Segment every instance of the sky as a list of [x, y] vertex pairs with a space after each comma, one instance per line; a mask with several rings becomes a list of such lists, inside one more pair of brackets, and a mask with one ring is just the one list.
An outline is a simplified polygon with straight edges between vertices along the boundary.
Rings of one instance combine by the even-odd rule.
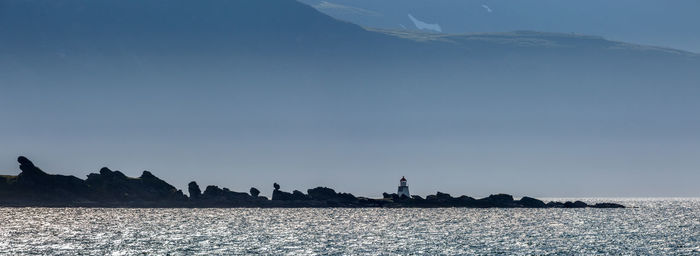
[[[352, 54], [340, 50], [367, 42], [370, 36], [303, 8], [287, 14], [288, 6], [261, 20], [251, 20], [263, 14], [253, 12], [234, 18], [214, 6], [166, 10], [156, 8], [163, 16], [132, 14], [133, 8], [106, 8], [108, 15], [97, 12], [71, 14], [80, 8], [50, 5], [71, 15], [62, 16], [58, 11], [23, 20], [23, 14], [0, 13], [0, 24], [20, 24], [27, 27], [0, 26], [0, 40], [0, 45], [15, 47], [12, 51], [0, 51], [0, 174], [18, 174], [17, 156], [25, 155], [46, 172], [83, 177], [105, 166], [136, 178], [144, 169], [185, 191], [189, 181], [247, 192], [252, 185], [269, 197], [275, 181], [286, 191], [324, 186], [361, 196], [380, 197], [382, 192], [396, 192], [400, 177], [406, 176], [411, 192], [423, 196], [437, 192], [480, 197], [498, 193], [538, 197], [653, 197], [700, 196], [700, 157], [700, 87], [700, 81], [691, 57], [674, 52], [631, 50], [618, 55], [572, 50], [575, 63], [557, 54], [543, 56], [512, 53], [474, 54], [464, 58], [425, 61], [414, 56], [435, 56], [431, 50], [389, 58], [381, 54], [392, 48], [371, 48], [371, 58], [354, 62]], [[241, 49], [239, 43], [254, 39], [281, 37]], [[594, 49], [601, 41], [585, 40], [580, 45]], [[437, 22], [414, 12], [416, 18], [430, 24]], [[299, 49], [274, 42], [290, 39]], [[323, 31], [309, 43], [306, 34]], [[232, 31], [246, 31], [240, 41]], [[57, 29], [44, 31], [45, 24], [55, 25]]]

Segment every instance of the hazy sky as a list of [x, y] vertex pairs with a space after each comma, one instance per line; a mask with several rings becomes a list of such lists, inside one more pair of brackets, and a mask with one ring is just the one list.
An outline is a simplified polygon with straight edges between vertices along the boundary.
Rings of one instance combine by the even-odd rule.
[[[84, 176], [105, 166], [138, 177], [144, 169], [182, 189], [193, 179], [203, 187], [210, 184], [246, 192], [252, 185], [270, 196], [273, 182], [281, 183], [283, 191], [302, 190], [322, 185], [360, 196], [381, 196], [381, 192], [395, 192], [400, 178], [406, 176], [412, 193], [424, 195], [438, 191], [455, 195], [486, 196], [492, 193], [509, 193], [517, 196], [700, 196], [700, 77], [691, 67], [679, 66], [687, 59], [673, 52], [654, 60], [644, 50], [630, 51], [630, 60], [572, 49], [574, 61], [561, 62], [558, 53], [541, 60], [510, 53], [478, 60], [484, 56], [474, 54], [444, 62], [425, 63], [409, 57], [375, 59], [359, 64], [349, 61], [354, 56], [327, 50], [323, 44], [356, 46], [368, 36], [319, 16], [299, 18], [289, 8], [279, 8], [273, 18], [249, 21], [262, 13], [240, 11], [241, 18], [220, 10], [241, 10], [230, 1], [234, 8], [176, 6], [166, 11], [155, 4], [156, 16], [139, 8], [96, 8], [107, 13], [80, 13], [81, 8], [59, 7], [67, 13], [34, 11], [39, 16], [24, 20], [24, 13], [0, 9], [0, 23], [26, 26], [0, 26], [0, 45], [13, 47], [0, 51], [0, 174], [19, 174], [16, 157], [24, 154], [47, 172]], [[310, 55], [296, 58], [279, 58], [278, 53], [298, 53], [270, 40], [248, 55], [231, 53], [239, 50], [237, 32], [245, 32], [241, 37], [289, 39]], [[391, 50], [394, 45], [371, 48], [367, 57]], [[573, 42], [596, 50], [600, 41]], [[297, 36], [322, 31], [308, 43], [309, 37]], [[337, 38], [333, 32], [357, 34]], [[141, 1], [119, 1], [139, 5]]]
[[199, 70], [170, 77], [151, 75], [125, 78], [108, 75], [76, 79], [48, 77], [52, 81], [85, 83], [80, 86], [48, 86], [47, 77], [18, 81], [12, 86], [4, 86], [0, 99], [1, 173], [18, 174], [16, 155], [26, 155], [46, 171], [83, 177], [105, 165], [135, 177], [147, 170], [183, 189], [188, 181], [195, 180], [201, 185], [214, 184], [242, 192], [255, 185], [269, 196], [274, 181], [280, 183], [285, 190], [305, 189], [321, 185], [364, 196], [378, 196], [383, 192], [395, 192], [399, 177], [406, 175], [413, 193], [424, 195], [438, 190], [459, 195], [482, 196], [498, 192], [536, 196], [697, 196], [700, 160], [700, 120], [694, 114], [699, 108], [694, 95], [656, 96], [647, 92], [623, 93], [620, 101], [620, 92], [581, 88], [576, 89], [577, 82], [563, 90], [539, 89], [524, 91], [499, 85], [504, 80], [481, 78], [485, 85], [501, 87], [493, 90], [476, 89], [474, 82], [466, 82], [463, 89], [435, 85], [422, 81], [400, 81], [401, 87], [380, 87], [385, 81], [368, 84], [366, 80], [333, 82], [319, 74], [301, 78], [306, 82], [293, 84], [273, 78], [258, 78], [250, 83], [222, 74], [204, 73], [216, 80], [203, 79]]

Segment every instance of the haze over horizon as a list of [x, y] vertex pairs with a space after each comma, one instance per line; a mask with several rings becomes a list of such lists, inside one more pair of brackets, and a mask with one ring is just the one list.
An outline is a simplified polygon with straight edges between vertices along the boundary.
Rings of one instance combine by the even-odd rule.
[[[254, 186], [269, 196], [275, 181], [286, 191], [324, 186], [361, 196], [380, 197], [382, 192], [395, 192], [400, 178], [406, 175], [411, 192], [419, 195], [440, 192], [479, 197], [497, 193], [543, 197], [647, 197], [700, 196], [700, 117], [699, 54], [617, 42], [589, 36], [545, 33], [502, 33], [489, 36], [448, 36], [413, 34], [383, 34], [333, 19], [308, 6], [290, 0], [193, 2], [174, 0], [166, 7], [140, 1], [101, 2], [56, 0], [0, 1], [0, 40], [0, 174], [19, 174], [16, 157], [23, 154], [48, 173], [75, 175], [80, 178], [105, 166], [134, 177], [146, 170], [185, 191], [190, 180], [243, 192]], [[435, 20], [413, 13], [422, 22], [438, 24]], [[441, 23], [441, 30], [453, 31], [451, 26]], [[487, 3], [493, 13], [503, 10]]]

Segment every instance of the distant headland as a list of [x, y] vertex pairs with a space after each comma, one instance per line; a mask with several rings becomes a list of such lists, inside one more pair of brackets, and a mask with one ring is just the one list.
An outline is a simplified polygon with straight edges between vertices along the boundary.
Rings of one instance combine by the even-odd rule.
[[612, 203], [599, 203], [591, 205], [580, 201], [570, 202], [546, 202], [526, 196], [516, 201], [511, 195], [503, 194], [491, 195], [485, 198], [477, 199], [467, 196], [453, 197], [449, 194], [438, 192], [425, 198], [415, 195], [410, 195], [405, 177], [401, 179], [397, 193], [384, 193], [383, 198], [377, 199], [355, 196], [349, 193], [339, 193], [330, 188], [322, 187], [308, 189], [306, 194], [298, 190], [291, 192], [282, 191], [280, 185], [275, 182], [271, 200], [261, 195], [257, 188], [250, 188], [249, 193], [233, 191], [215, 186], [207, 186], [203, 192], [194, 180], [188, 184], [189, 196], [145, 170], [139, 178], [128, 177], [119, 171], [113, 171], [105, 167], [97, 173], [89, 174], [85, 180], [72, 176], [48, 174], [33, 164], [27, 157], [19, 156], [18, 160], [21, 172], [18, 176], [0, 175], [0, 207], [180, 207], [197, 208], [220, 207], [261, 207], [265, 208], [282, 207], [375, 207], [398, 208], [402, 207], [425, 208], [451, 207], [492, 208], [624, 208], [623, 205]]

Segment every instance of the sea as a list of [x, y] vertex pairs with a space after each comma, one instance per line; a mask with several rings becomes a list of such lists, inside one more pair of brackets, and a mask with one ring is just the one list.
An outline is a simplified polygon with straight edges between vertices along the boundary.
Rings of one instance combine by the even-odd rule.
[[152, 208], [142, 209], [72, 208], [0, 208], [0, 254], [5, 255], [700, 255], [700, 198], [590, 198], [582, 200], [588, 203], [603, 202], [617, 202], [629, 207], [624, 209], [477, 209], [455, 208], [420, 209], [358, 209], [336, 208], [314, 209], [309, 208], [275, 209], [244, 208], [240, 209], [168, 209]]

